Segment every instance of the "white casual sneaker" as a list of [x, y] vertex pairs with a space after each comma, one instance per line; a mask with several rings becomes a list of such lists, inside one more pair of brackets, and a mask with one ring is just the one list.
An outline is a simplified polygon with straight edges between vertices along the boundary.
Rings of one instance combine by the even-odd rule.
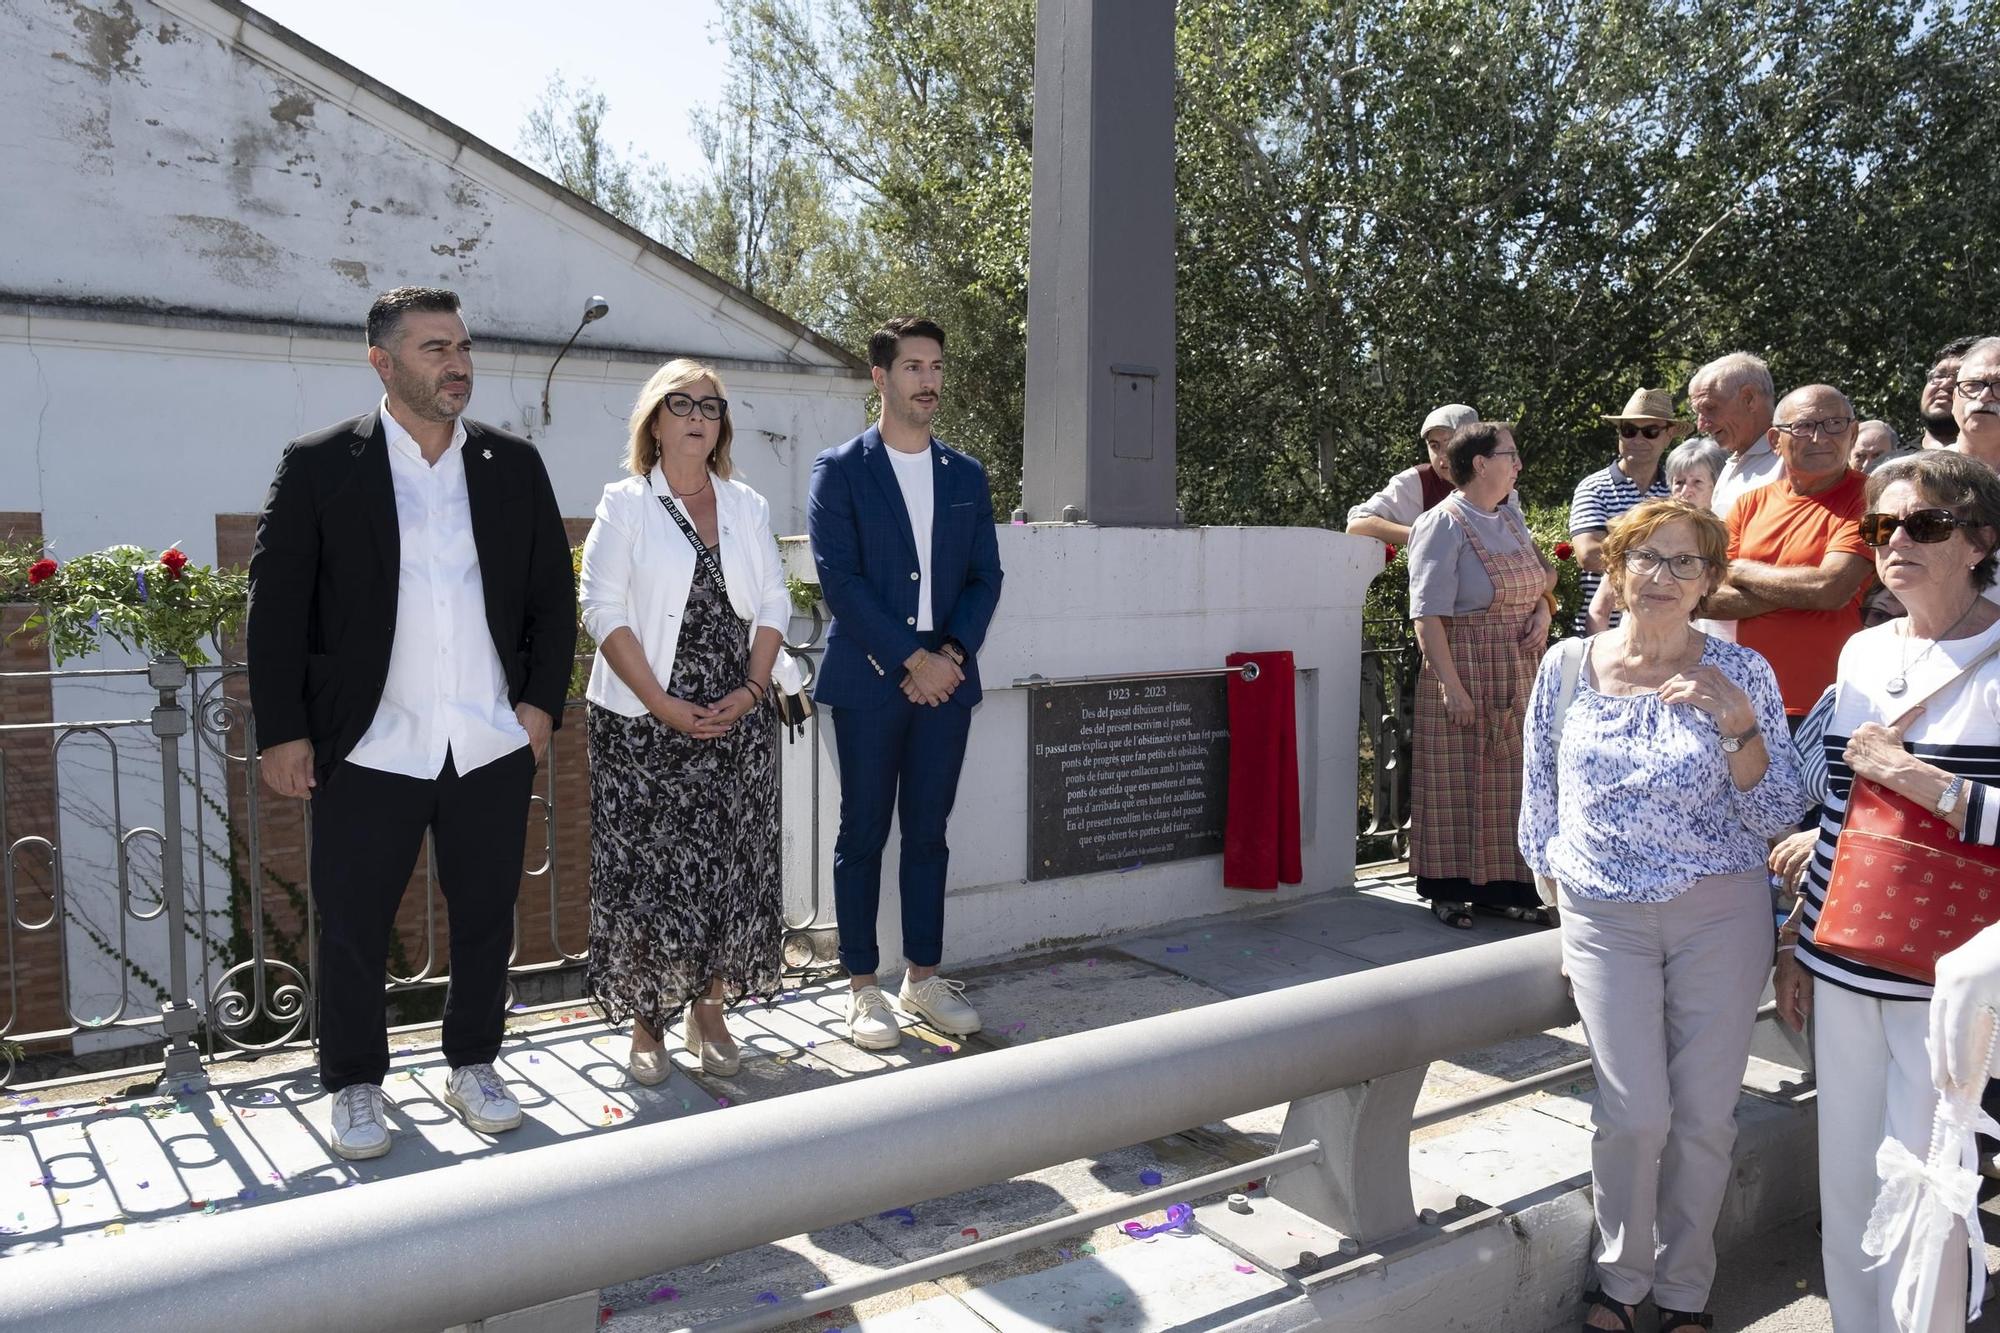
[[961, 997], [966, 985], [936, 974], [914, 983], [907, 972], [897, 998], [898, 1007], [915, 1017], [927, 1021], [941, 1031], [956, 1035], [967, 1035], [980, 1031], [981, 1021], [977, 1011]]
[[895, 1048], [901, 1041], [901, 1029], [889, 1004], [878, 986], [861, 987], [850, 994], [847, 1019], [849, 1039], [858, 1047], [878, 1050]]
[[353, 1084], [335, 1093], [332, 1115], [332, 1149], [339, 1157], [349, 1160], [365, 1160], [382, 1156], [391, 1149], [391, 1136], [384, 1119], [384, 1092], [378, 1084]]
[[442, 1100], [460, 1112], [469, 1128], [485, 1133], [496, 1133], [516, 1128], [522, 1121], [521, 1109], [492, 1065], [488, 1063], [474, 1063], [454, 1069], [449, 1077]]

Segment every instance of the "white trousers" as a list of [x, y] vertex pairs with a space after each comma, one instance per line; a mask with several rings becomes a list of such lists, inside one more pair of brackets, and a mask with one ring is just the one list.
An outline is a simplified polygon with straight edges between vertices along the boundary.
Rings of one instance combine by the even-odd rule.
[[[1906, 1256], [1900, 1248], [1880, 1267], [1870, 1271], [1860, 1242], [1878, 1190], [1876, 1149], [1891, 1134], [1921, 1160], [1927, 1153], [1936, 1098], [1927, 1053], [1929, 1001], [1875, 999], [1816, 978], [1813, 995], [1823, 1265], [1836, 1333], [1897, 1333], [1891, 1298]], [[1959, 1333], [1965, 1326], [1969, 1250], [1962, 1225], [1954, 1228], [1940, 1273], [1933, 1317], [1925, 1333]]]
[[1650, 1294], [1663, 1309], [1704, 1311], [1716, 1269], [1714, 1230], [1732, 1172], [1735, 1114], [1752, 1038], [1757, 1002], [1772, 962], [1775, 931], [1767, 879], [1760, 871], [1704, 878], [1666, 903], [1604, 903], [1561, 893], [1563, 954], [1590, 1047], [1598, 1088], [1593, 1114], [1593, 1195], [1598, 1233], [1597, 1276], [1604, 1292], [1621, 1303], [1636, 1304]]

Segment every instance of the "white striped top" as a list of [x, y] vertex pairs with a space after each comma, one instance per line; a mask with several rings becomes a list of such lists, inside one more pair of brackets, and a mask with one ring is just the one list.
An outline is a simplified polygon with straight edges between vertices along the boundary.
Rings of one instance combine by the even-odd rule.
[[[2000, 623], [1973, 637], [1934, 644], [1908, 638], [1906, 618], [1855, 633], [1842, 651], [1835, 683], [1801, 722], [1796, 734], [1802, 778], [1809, 798], [1819, 802], [1819, 834], [1803, 884], [1805, 901], [1798, 956], [1805, 967], [1819, 978], [1879, 998], [1927, 1000], [1932, 990], [1928, 985], [1815, 950], [1811, 936], [1822, 906], [1853, 775], [1843, 756], [1849, 737], [1862, 722], [1892, 723], [1911, 706], [1995, 643]], [[2000, 655], [1928, 703], [1904, 736], [1907, 749], [1926, 763], [1966, 778], [1964, 843], [2000, 844]], [[1900, 697], [1888, 693], [1887, 682], [1905, 673], [1908, 686]]]

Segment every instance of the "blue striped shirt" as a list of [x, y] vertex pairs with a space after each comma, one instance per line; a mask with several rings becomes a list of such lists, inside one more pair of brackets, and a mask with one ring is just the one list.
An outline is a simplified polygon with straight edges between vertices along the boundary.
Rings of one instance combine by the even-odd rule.
[[[1585, 477], [1575, 488], [1570, 510], [1569, 531], [1574, 536], [1589, 532], [1607, 530], [1612, 522], [1645, 499], [1671, 498], [1671, 492], [1662, 470], [1657, 470], [1651, 486], [1643, 492], [1614, 464]], [[1603, 575], [1581, 570], [1579, 610], [1574, 627], [1577, 634], [1589, 634], [1585, 616]], [[1619, 615], [1614, 611], [1611, 624], [1618, 623]]]
[[[1906, 637], [1907, 620], [1896, 620], [1859, 632], [1849, 639], [1841, 655], [1836, 681], [1802, 720], [1794, 737], [1808, 798], [1819, 802], [1819, 834], [1802, 885], [1805, 901], [1798, 954], [1801, 963], [1819, 978], [1877, 998], [1928, 1000], [1929, 985], [1816, 950], [1811, 937], [1824, 902], [1853, 775], [1843, 756], [1850, 736], [1865, 721], [1889, 724], [1996, 641], [2000, 623], [1977, 636], [1935, 644], [1929, 651]], [[1905, 734], [1905, 747], [1920, 760], [1968, 780], [1964, 795], [1965, 824], [1961, 842], [2000, 846], [2000, 656], [1927, 703]], [[1889, 694], [1886, 683], [1904, 673], [1908, 684], [1901, 697]]]

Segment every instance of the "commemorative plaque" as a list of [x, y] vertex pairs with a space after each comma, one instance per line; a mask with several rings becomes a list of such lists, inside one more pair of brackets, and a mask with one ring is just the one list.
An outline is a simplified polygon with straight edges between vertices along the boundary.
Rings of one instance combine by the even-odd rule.
[[1028, 879], [1035, 880], [1115, 870], [1221, 853], [1223, 846], [1229, 743], [1225, 676], [1116, 680], [1032, 688], [1029, 694]]

